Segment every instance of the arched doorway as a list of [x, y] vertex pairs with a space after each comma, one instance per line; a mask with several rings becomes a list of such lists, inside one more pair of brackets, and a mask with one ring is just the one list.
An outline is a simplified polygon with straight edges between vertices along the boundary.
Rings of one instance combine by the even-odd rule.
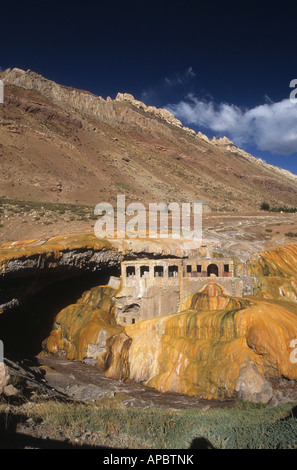
[[208, 264], [207, 271], [207, 277], [218, 277], [218, 266], [215, 264], [210, 264], [209, 266]]

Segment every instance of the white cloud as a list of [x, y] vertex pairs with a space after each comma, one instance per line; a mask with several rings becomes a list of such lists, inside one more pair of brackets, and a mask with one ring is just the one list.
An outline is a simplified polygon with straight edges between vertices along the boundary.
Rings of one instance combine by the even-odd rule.
[[209, 129], [218, 135], [225, 135], [233, 140], [236, 145], [241, 146], [245, 144], [254, 144], [261, 150], [265, 150], [275, 153], [287, 155], [297, 152], [297, 104], [293, 103], [288, 99], [275, 103], [270, 100], [264, 104], [250, 109], [242, 109], [235, 105], [231, 104], [222, 103], [218, 105], [211, 101], [203, 101], [192, 95], [188, 95], [187, 100], [181, 101], [177, 104], [170, 104], [165, 107], [186, 125], [192, 125]]

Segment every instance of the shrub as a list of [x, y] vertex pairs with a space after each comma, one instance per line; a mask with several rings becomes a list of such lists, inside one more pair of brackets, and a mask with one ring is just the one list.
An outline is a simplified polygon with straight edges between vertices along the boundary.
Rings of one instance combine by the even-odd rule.
[[260, 209], [264, 211], [268, 211], [270, 210], [270, 206], [267, 202], [263, 202], [261, 205]]

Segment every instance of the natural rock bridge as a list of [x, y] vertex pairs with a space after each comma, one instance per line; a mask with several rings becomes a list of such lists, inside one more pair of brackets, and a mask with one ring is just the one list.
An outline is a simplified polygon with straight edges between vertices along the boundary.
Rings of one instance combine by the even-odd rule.
[[[118, 291], [116, 299], [116, 321], [120, 324], [130, 323], [144, 319], [176, 312], [180, 310], [184, 298], [200, 290], [215, 277], [217, 283], [221, 285], [229, 295], [240, 296], [246, 292], [250, 293], [250, 284], [247, 277], [243, 280], [244, 270], [241, 269], [241, 277], [238, 277], [232, 259], [210, 259], [207, 248], [200, 243], [181, 240], [116, 240], [98, 239], [92, 234], [77, 234], [55, 237], [48, 240], [33, 240], [2, 245], [0, 252], [0, 319], [1, 336], [5, 339], [7, 347], [22, 349], [22, 343], [30, 344], [28, 335], [37, 338], [39, 346], [50, 330], [55, 317], [61, 309], [75, 302], [87, 289], [112, 282]], [[15, 324], [19, 325], [17, 331], [22, 333], [15, 334]]]

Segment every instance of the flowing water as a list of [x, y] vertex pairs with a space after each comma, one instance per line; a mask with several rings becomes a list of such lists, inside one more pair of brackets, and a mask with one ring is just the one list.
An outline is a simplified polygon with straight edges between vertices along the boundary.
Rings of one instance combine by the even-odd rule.
[[[70, 361], [62, 357], [54, 356], [40, 356], [37, 360], [45, 373], [45, 379], [48, 384], [59, 391], [68, 395], [76, 399], [87, 400], [96, 400], [101, 398], [105, 395], [112, 397], [117, 394], [122, 394], [124, 405], [140, 408], [144, 408], [153, 407], [167, 409], [190, 409], [233, 408], [235, 400], [209, 400], [201, 399], [184, 395], [169, 393], [161, 393], [156, 390], [140, 384], [115, 380], [105, 377], [103, 372], [99, 371], [95, 366], [75, 361]], [[127, 394], [127, 399], [123, 396]]]

